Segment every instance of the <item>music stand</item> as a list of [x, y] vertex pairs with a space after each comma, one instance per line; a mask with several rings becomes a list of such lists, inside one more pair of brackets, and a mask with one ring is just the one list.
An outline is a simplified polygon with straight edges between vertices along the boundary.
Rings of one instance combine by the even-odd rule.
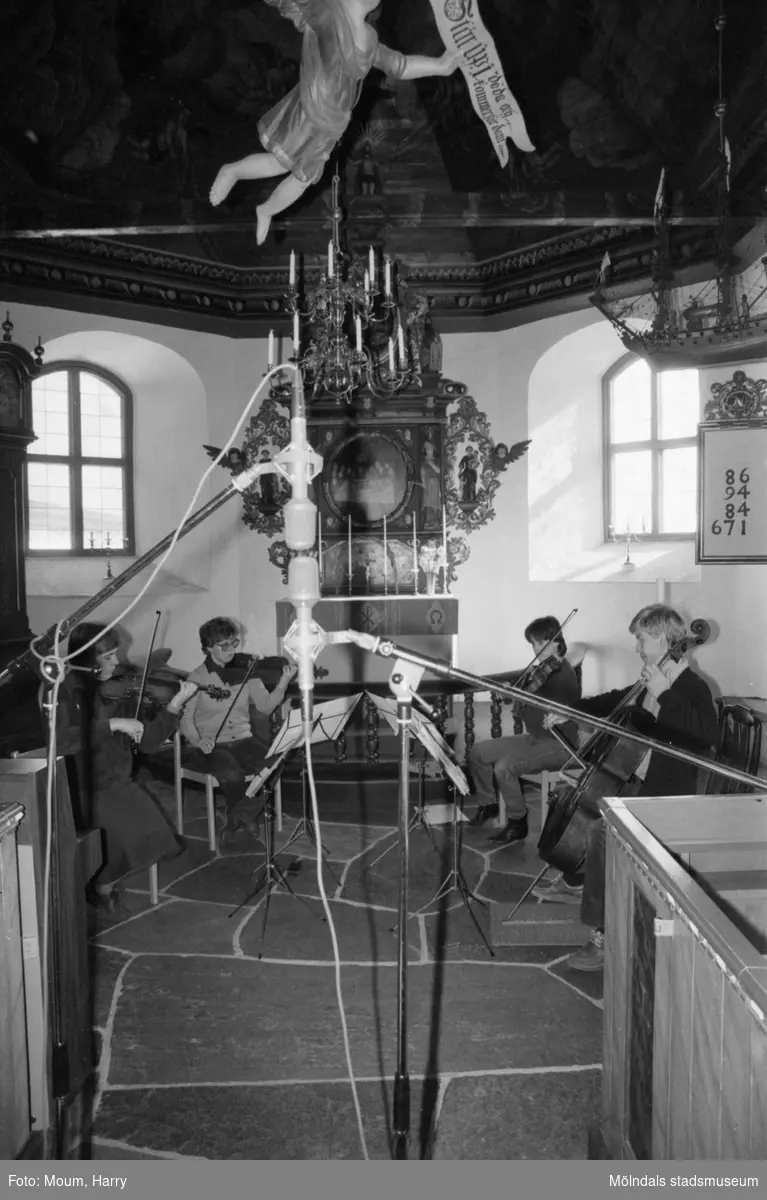
[[[334, 742], [342, 733], [359, 701], [362, 693], [348, 697], [342, 697], [315, 706], [312, 720], [311, 745], [325, 741]], [[303, 747], [306, 754], [302, 714], [300, 709], [291, 709], [269, 751], [269, 756], [278, 755], [280, 763], [290, 753]], [[302, 772], [302, 814], [295, 828], [282, 848], [282, 853], [304, 835], [316, 850], [317, 840], [306, 780], [305, 766]], [[329, 866], [330, 875], [339, 883]], [[326, 848], [322, 847], [323, 856], [327, 854]], [[250, 787], [246, 794], [251, 795]], [[257, 784], [255, 779], [251, 787]]]
[[[452, 782], [454, 790], [468, 795], [468, 784], [463, 773], [450, 758], [450, 749], [432, 722], [419, 714], [413, 713], [411, 717], [411, 731], [423, 747], [426, 754], [441, 767]], [[433, 830], [434, 822], [429, 820], [427, 807], [424, 802], [425, 759], [418, 763], [418, 799], [408, 826], [408, 833], [419, 827], [426, 831], [436, 851]], [[394, 732], [398, 733], [396, 702], [387, 698], [371, 695], [371, 699]], [[369, 864], [369, 869], [374, 866], [394, 848], [394, 843]], [[451, 820], [457, 821], [457, 812], [454, 803], [451, 807]], [[447, 806], [429, 806], [445, 810]]]
[[[274, 787], [269, 787], [267, 791], [262, 813], [264, 824], [264, 837], [266, 852], [266, 859], [252, 890], [229, 915], [230, 918], [247, 905], [250, 900], [265, 888], [261, 935], [261, 944], [258, 958], [262, 959], [271, 895], [281, 886], [295, 899], [301, 902], [310, 912], [315, 913], [307, 899], [294, 891], [285, 873], [276, 861], [274, 829]], [[272, 774], [275, 768], [273, 765], [268, 771], [268, 775]], [[322, 922], [326, 919], [323, 915]]]

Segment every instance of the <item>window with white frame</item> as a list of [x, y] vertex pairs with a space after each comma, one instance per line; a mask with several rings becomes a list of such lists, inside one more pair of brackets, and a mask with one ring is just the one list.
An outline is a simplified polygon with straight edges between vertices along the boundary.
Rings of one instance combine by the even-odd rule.
[[697, 504], [697, 426], [702, 416], [698, 372], [694, 369], [659, 371], [632, 355], [622, 358], [605, 376], [603, 391], [605, 448], [605, 535], [622, 535], [628, 530], [641, 537], [678, 539], [691, 538], [695, 535]]
[[26, 465], [27, 549], [30, 554], [78, 555], [96, 553], [129, 554], [134, 553], [132, 475], [132, 397], [124, 383], [102, 369], [81, 363], [58, 363], [49, 365], [32, 383], [32, 424], [37, 440], [30, 444]]

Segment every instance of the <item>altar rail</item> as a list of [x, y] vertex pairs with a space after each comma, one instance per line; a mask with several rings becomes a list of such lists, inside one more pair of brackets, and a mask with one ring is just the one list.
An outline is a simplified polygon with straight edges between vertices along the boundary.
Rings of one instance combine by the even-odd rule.
[[[417, 692], [436, 713], [435, 723], [440, 733], [454, 741], [458, 759], [462, 761], [477, 741], [523, 733], [524, 727], [512, 706], [505, 704], [501, 697], [492, 694], [489, 701], [478, 700], [477, 696], [487, 694], [486, 688], [469, 689], [462, 681], [423, 679]], [[391, 699], [391, 691], [386, 683], [366, 683], [357, 689], [348, 683], [330, 683], [316, 682], [314, 690], [314, 700], [317, 704], [333, 699], [345, 697], [357, 690], [367, 693], [363, 698], [361, 709], [365, 732], [366, 762], [379, 762], [381, 753], [381, 728], [379, 711], [370, 696], [377, 695]], [[335, 742], [335, 757], [338, 762], [347, 762], [349, 737], [344, 731]], [[513, 685], [520, 672], [516, 671], [486, 677], [500, 683]], [[272, 728], [275, 733], [279, 730], [282, 718], [278, 711], [272, 717]], [[298, 697], [297, 689], [292, 688], [287, 697], [288, 701]]]
[[606, 801], [607, 848], [602, 1141], [598, 1156], [613, 1159], [736, 1160], [767, 1159], [767, 960], [763, 953], [767, 931], [767, 830], [764, 805], [753, 796], [728, 795]]

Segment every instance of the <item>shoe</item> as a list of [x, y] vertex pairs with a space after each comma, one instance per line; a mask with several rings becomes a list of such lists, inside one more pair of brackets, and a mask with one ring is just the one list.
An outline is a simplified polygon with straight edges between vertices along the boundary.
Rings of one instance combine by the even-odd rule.
[[489, 820], [499, 815], [499, 805], [495, 803], [484, 805], [480, 805], [477, 809], [474, 815], [468, 822], [469, 826], [477, 827], [481, 826]]
[[604, 934], [601, 930], [593, 929], [588, 942], [566, 960], [566, 965], [571, 969], [584, 972], [596, 972], [602, 970], [604, 965]]
[[528, 822], [526, 816], [522, 818], [512, 819], [508, 820], [506, 826], [496, 834], [490, 836], [489, 841], [495, 844], [504, 845], [509, 845], [523, 841], [528, 837]]
[[123, 920], [133, 915], [125, 905], [126, 894], [125, 890], [115, 887], [108, 893], [101, 892], [95, 889], [89, 898], [89, 902], [100, 912], [117, 919]]
[[558, 873], [549, 883], [543, 882], [535, 886], [531, 894], [541, 901], [574, 905], [580, 905], [583, 892], [583, 885], [568, 885], [564, 880], [562, 873]]

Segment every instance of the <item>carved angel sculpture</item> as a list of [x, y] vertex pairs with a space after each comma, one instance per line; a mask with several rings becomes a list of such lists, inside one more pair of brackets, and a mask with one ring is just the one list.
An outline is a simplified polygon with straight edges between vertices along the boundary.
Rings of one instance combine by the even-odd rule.
[[380, 44], [375, 30], [367, 22], [367, 16], [378, 6], [379, 0], [265, 0], [293, 23], [303, 35], [300, 82], [259, 121], [258, 130], [264, 152], [253, 154], [238, 162], [224, 165], [218, 173], [209, 194], [212, 205], [221, 204], [237, 180], [289, 175], [262, 205], [257, 206], [257, 243], [263, 244], [273, 216], [293, 204], [310, 184], [318, 180], [333, 149], [347, 127], [367, 73], [375, 67], [398, 79], [412, 79], [432, 75], [449, 75], [457, 68], [457, 57], [447, 52], [439, 58], [405, 56]]

